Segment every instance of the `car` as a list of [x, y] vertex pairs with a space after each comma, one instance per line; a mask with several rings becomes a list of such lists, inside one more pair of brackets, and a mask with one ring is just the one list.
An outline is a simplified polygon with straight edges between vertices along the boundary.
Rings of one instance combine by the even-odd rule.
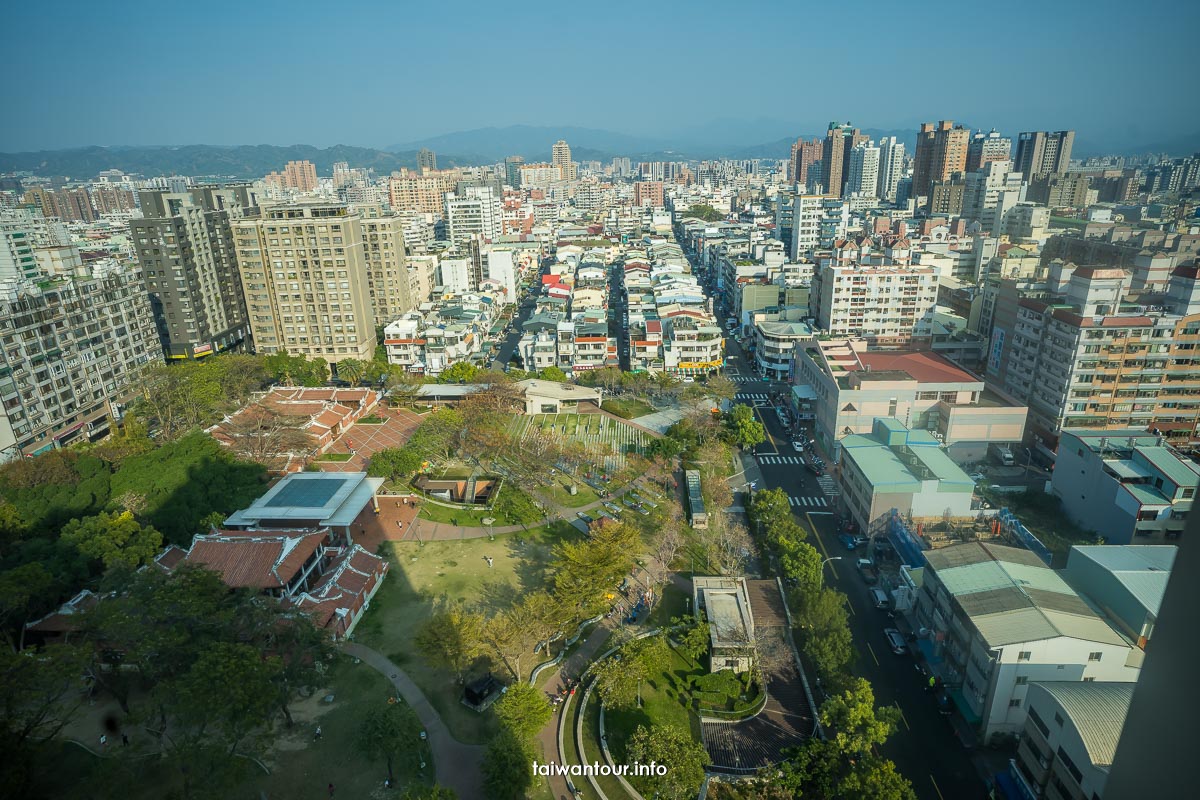
[[682, 379], [682, 383], [691, 384], [695, 383], [695, 378], [688, 376], [683, 378]]
[[794, 450], [798, 452], [802, 452], [804, 448], [803, 443], [797, 441], [793, 441], [792, 444]]
[[853, 537], [849, 535], [840, 535], [839, 539], [848, 551], [853, 551], [856, 549], [857, 545]]
[[854, 535], [853, 538], [855, 542], [856, 546], [866, 546], [869, 540], [868, 537], [861, 535]]
[[978, 483], [985, 481], [987, 477], [982, 473], [976, 472], [969, 475], [969, 477], [973, 482]]
[[875, 567], [874, 562], [867, 558], [861, 558], [856, 561], [856, 566], [861, 576], [866, 584], [871, 585], [875, 584], [878, 579]]
[[819, 477], [824, 476], [824, 471], [823, 467], [816, 464], [809, 463], [811, 464], [806, 464], [806, 468], [815, 475]]
[[897, 628], [888, 628], [884, 630], [884, 635], [892, 652], [897, 655], [902, 655], [908, 652], [907, 644], [903, 636]]

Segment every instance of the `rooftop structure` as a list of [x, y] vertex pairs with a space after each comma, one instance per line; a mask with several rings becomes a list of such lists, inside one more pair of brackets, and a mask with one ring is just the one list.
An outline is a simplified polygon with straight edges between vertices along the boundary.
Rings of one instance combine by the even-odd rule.
[[287, 475], [248, 508], [236, 512], [226, 519], [225, 526], [235, 529], [271, 528], [329, 528], [349, 542], [349, 530], [352, 523], [367, 505], [375, 502], [375, 493], [384, 482], [383, 478], [372, 478], [361, 472], [331, 473], [302, 473]]
[[1144, 649], [1149, 642], [1178, 550], [1175, 545], [1131, 545], [1127, 546], [1073, 546], [1061, 576], [1074, 588], [1087, 597], [1107, 614], [1115, 626]]
[[751, 668], [754, 637], [754, 623], [745, 579], [741, 577], [734, 578], [718, 577], [693, 577], [694, 602], [697, 613], [705, 612], [710, 629], [710, 671], [715, 672], [725, 669], [743, 672]]

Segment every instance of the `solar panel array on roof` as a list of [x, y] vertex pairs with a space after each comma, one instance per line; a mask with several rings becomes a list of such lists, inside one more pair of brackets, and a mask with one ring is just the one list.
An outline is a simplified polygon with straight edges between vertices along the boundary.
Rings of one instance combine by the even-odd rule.
[[283, 507], [323, 508], [345, 484], [345, 479], [340, 477], [320, 478], [299, 481], [295, 480], [282, 487], [280, 491], [263, 505], [276, 508]]

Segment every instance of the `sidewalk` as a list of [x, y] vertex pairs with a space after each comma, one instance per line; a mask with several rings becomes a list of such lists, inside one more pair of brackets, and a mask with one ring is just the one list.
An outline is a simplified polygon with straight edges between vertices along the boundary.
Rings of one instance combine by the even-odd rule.
[[[597, 654], [603, 651], [613, 632], [611, 618], [601, 620], [588, 636], [571, 655], [558, 665], [541, 689], [553, 696], [565, 687], [564, 677], [568, 676], [577, 681], [582, 673]], [[563, 754], [558, 751], [558, 727], [560, 723], [561, 706], [555, 710], [552, 720], [539, 732], [537, 739], [547, 761], [563, 763]], [[551, 775], [548, 779], [554, 800], [571, 800], [572, 796], [566, 776]], [[574, 737], [574, 724], [564, 733], [565, 737]], [[582, 789], [588, 785], [584, 779], [577, 787]]]
[[465, 744], [454, 739], [436, 711], [413, 681], [397, 666], [382, 654], [362, 644], [350, 642], [342, 646], [346, 653], [358, 658], [389, 679], [402, 697], [414, 710], [426, 731], [433, 756], [437, 784], [453, 789], [462, 799], [483, 797], [482, 778], [481, 772], [484, 746]]

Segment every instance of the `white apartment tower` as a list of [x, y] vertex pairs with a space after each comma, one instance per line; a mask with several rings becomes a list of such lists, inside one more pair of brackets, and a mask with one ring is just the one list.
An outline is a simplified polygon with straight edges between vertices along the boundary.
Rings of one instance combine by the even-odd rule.
[[890, 201], [895, 201], [898, 184], [904, 172], [905, 156], [905, 147], [903, 143], [898, 141], [896, 136], [881, 138], [879, 142], [879, 153], [878, 182], [877, 193], [880, 198]]
[[857, 195], [863, 197], [876, 197], [879, 183], [880, 149], [871, 142], [857, 144], [850, 152], [848, 175], [844, 189], [843, 196]]

